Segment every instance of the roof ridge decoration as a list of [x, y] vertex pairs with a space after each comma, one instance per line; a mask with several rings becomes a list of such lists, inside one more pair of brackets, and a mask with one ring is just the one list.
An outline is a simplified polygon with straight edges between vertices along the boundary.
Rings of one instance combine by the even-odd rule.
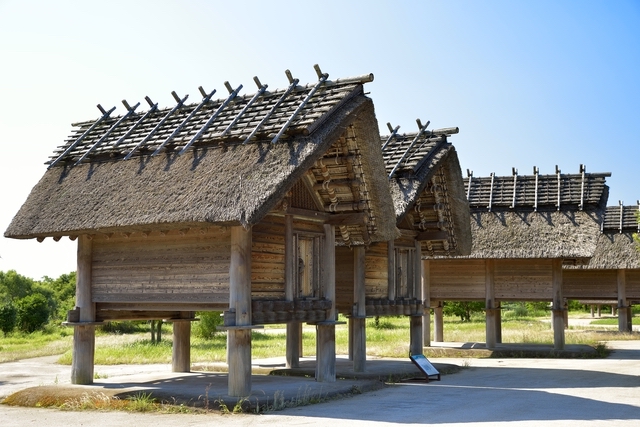
[[373, 80], [373, 74], [330, 80], [317, 64], [313, 66], [318, 76], [318, 81], [311, 85], [300, 86], [289, 70], [284, 71], [290, 83], [286, 90], [267, 91], [268, 85], [262, 84], [258, 78], [254, 77], [258, 90], [249, 100], [247, 96], [238, 96], [243, 84], [233, 89], [228, 81], [224, 83], [230, 95], [224, 100], [213, 100], [216, 89], [208, 93], [200, 86], [201, 100], [199, 104], [185, 105], [189, 95], [180, 98], [173, 90], [171, 93], [177, 104], [170, 108], [160, 109], [148, 96], [144, 98], [151, 108], [142, 115], [135, 111], [141, 103], [132, 107], [123, 99], [127, 112], [120, 117], [110, 118], [115, 106], [107, 111], [97, 104], [102, 114], [97, 120], [72, 124], [78, 127], [62, 147], [58, 148], [47, 164], [49, 169], [57, 165], [74, 166], [100, 158], [129, 160], [136, 155], [140, 156], [148, 154], [152, 156], [167, 152], [183, 155], [192, 148], [214, 142], [225, 144], [232, 142], [245, 143], [270, 139], [272, 144], [293, 135], [307, 135], [317, 128], [323, 116], [339, 107], [351, 97], [358, 87]]
[[606, 194], [605, 178], [611, 176], [610, 172], [602, 173], [587, 173], [585, 166], [581, 164], [579, 174], [562, 174], [557, 164], [553, 175], [540, 175], [538, 167], [534, 166], [532, 175], [518, 175], [517, 168], [512, 168], [512, 176], [497, 176], [492, 172], [488, 178], [477, 178], [473, 176], [473, 171], [467, 170], [467, 176], [465, 184], [467, 188], [467, 198], [472, 209], [479, 210], [485, 209], [489, 212], [495, 209], [504, 210], [531, 209], [535, 212], [542, 208], [546, 210], [552, 208], [558, 211], [565, 209], [572, 209], [583, 210], [588, 206], [598, 206]]
[[[389, 174], [387, 179], [391, 179], [402, 171], [410, 171], [412, 174], [419, 170], [421, 166], [425, 164], [441, 145], [447, 142], [446, 137], [459, 132], [459, 127], [453, 127], [437, 129], [431, 131], [427, 130], [430, 120], [424, 126], [419, 118], [415, 120], [418, 126], [418, 133], [398, 134], [399, 126], [393, 128], [391, 124], [387, 122], [387, 126], [390, 132], [389, 136], [381, 136], [381, 140], [386, 140], [382, 145], [382, 149], [386, 168]], [[424, 146], [431, 143], [435, 143], [435, 146]], [[406, 145], [408, 139], [412, 140]], [[416, 147], [418, 142], [422, 142]]]
[[631, 205], [625, 206], [623, 201], [619, 201], [618, 206], [608, 206], [605, 211], [604, 217], [601, 227], [601, 232], [616, 232], [620, 234], [627, 232], [633, 232], [640, 233], [640, 224], [638, 221], [638, 215], [640, 215], [640, 200], [638, 200], [635, 205]]

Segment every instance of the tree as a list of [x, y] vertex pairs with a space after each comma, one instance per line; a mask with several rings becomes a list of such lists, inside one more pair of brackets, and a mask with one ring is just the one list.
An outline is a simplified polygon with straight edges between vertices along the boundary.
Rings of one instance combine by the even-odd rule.
[[445, 301], [443, 308], [443, 313], [446, 315], [451, 315], [460, 317], [461, 321], [465, 322], [471, 321], [471, 315], [474, 313], [483, 311], [485, 307], [483, 302], [473, 301]]
[[13, 331], [16, 325], [17, 321], [17, 310], [15, 306], [10, 302], [0, 306], [0, 329], [5, 336], [9, 333]]
[[45, 296], [39, 293], [34, 293], [16, 301], [17, 315], [17, 320], [18, 328], [24, 332], [31, 333], [43, 327], [48, 322], [50, 315], [50, 311], [49, 302]]
[[32, 290], [35, 284], [34, 280], [19, 274], [14, 270], [10, 270], [5, 272], [0, 271], [0, 298], [6, 301], [10, 301], [23, 298], [32, 292]]

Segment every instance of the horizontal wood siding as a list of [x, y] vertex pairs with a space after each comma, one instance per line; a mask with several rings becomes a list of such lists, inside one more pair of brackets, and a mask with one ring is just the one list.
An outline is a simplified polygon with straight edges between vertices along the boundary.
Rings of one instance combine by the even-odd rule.
[[617, 270], [588, 270], [566, 269], [563, 272], [563, 295], [565, 298], [578, 300], [591, 299], [601, 300], [606, 299], [617, 300]]
[[548, 259], [496, 259], [494, 276], [495, 284], [495, 298], [499, 300], [532, 301], [542, 301], [551, 300], [552, 296], [552, 260]]
[[268, 216], [261, 222], [253, 226], [252, 254], [251, 283], [253, 299], [284, 299], [284, 278], [285, 274], [284, 251], [285, 236], [284, 225], [284, 218], [280, 217]]
[[351, 314], [351, 310], [354, 300], [353, 294], [354, 292], [353, 288], [354, 268], [353, 264], [354, 256], [353, 252], [349, 247], [339, 246], [335, 248], [336, 252], [335, 256], [336, 260], [336, 308], [340, 313], [347, 314]]
[[388, 298], [388, 251], [386, 242], [372, 244], [366, 251], [365, 260], [365, 292], [366, 298]]
[[451, 301], [464, 300], [485, 300], [485, 273], [484, 260], [466, 260], [430, 260], [430, 294], [431, 300], [447, 300]]
[[636, 269], [626, 269], [626, 295], [628, 299], [640, 300], [640, 270]]
[[230, 231], [223, 227], [211, 227], [203, 230], [192, 230], [185, 234], [174, 231], [164, 233], [156, 232], [147, 235], [135, 234], [128, 238], [122, 235], [109, 238], [101, 237], [94, 238], [92, 268], [92, 297], [94, 302], [155, 303], [208, 303], [219, 304], [228, 302], [229, 294]]

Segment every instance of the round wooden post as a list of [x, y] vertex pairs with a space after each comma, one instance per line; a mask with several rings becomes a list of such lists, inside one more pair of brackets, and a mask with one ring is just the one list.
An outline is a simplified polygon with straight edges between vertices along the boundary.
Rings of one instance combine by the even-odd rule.
[[617, 269], [617, 282], [618, 304], [618, 324], [620, 332], [632, 332], [632, 328], [630, 314], [631, 314], [626, 295], [626, 270], [622, 269]]
[[325, 236], [324, 249], [324, 259], [322, 275], [323, 295], [326, 299], [332, 301], [332, 306], [327, 312], [327, 321], [316, 325], [316, 332], [317, 336], [316, 343], [316, 368], [315, 377], [317, 382], [335, 382], [336, 378], [335, 335], [335, 226], [328, 224], [324, 224], [324, 232]]
[[[413, 312], [410, 318], [410, 354], [413, 355], [423, 354], [423, 315], [416, 316]], [[413, 283], [414, 295], [417, 300], [421, 301], [423, 297], [423, 278], [421, 254], [421, 243], [417, 239], [414, 243], [415, 250], [414, 251], [413, 267], [414, 271], [413, 278]]]
[[486, 324], [486, 346], [489, 350], [495, 348], [497, 340], [496, 333], [496, 320], [494, 280], [495, 265], [495, 261], [491, 259], [488, 259], [484, 261], [485, 263], [485, 302]]
[[443, 342], [443, 302], [439, 300], [434, 308], [434, 342]]
[[191, 322], [190, 320], [173, 320], [173, 333], [172, 356], [172, 372], [190, 372], [190, 344]]
[[396, 299], [396, 280], [395, 251], [394, 240], [387, 241], [387, 259], [388, 269], [387, 273], [388, 275], [387, 279], [388, 287], [388, 299], [392, 301]]
[[[293, 225], [293, 215], [287, 214], [285, 217], [285, 255], [285, 299], [288, 301], [293, 301], [295, 297], [296, 251], [294, 240]], [[286, 324], [286, 368], [295, 368], [299, 367], [300, 351], [302, 339], [301, 328], [301, 322], [291, 322]]]
[[430, 260], [422, 260], [422, 296], [424, 307], [424, 313], [422, 326], [423, 336], [423, 345], [427, 347], [431, 346], [430, 303]]
[[233, 226], [231, 230], [230, 288], [230, 301], [235, 301], [235, 307], [229, 307], [235, 310], [235, 326], [228, 330], [228, 337], [229, 395], [237, 397], [249, 396], [251, 389], [251, 257], [252, 235], [251, 229], [246, 230], [241, 226]]
[[365, 246], [357, 246], [353, 248], [354, 256], [353, 260], [354, 264], [354, 297], [355, 311], [352, 318], [353, 326], [353, 366], [354, 372], [364, 372], [366, 363], [366, 316], [365, 293]]
[[563, 350], [565, 345], [565, 319], [564, 314], [565, 312], [562, 288], [562, 259], [552, 259], [552, 282], [553, 304], [552, 312], [553, 320], [554, 342], [554, 350]]
[[501, 320], [501, 304], [500, 302], [496, 302], [496, 314], [495, 312], [496, 318], [496, 342], [498, 343], [502, 343], [502, 339]]
[[[79, 324], [74, 325], [74, 336], [72, 354], [71, 383], [83, 385], [93, 384], [95, 344], [95, 326], [90, 323], [95, 322], [95, 304], [92, 300], [91, 281], [92, 255], [92, 241], [89, 235], [80, 235], [78, 238], [76, 288], [76, 306], [79, 310]], [[82, 323], [88, 323], [88, 325], [82, 325]]]

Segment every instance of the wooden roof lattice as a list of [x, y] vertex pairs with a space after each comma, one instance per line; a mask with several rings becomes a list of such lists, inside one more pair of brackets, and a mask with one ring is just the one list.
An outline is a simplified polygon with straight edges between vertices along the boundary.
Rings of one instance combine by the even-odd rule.
[[607, 206], [602, 226], [602, 232], [616, 232], [620, 233], [627, 232], [640, 232], [640, 224], [638, 221], [638, 215], [640, 212], [640, 201], [638, 201], [636, 205], [624, 206], [622, 202], [620, 201], [618, 206]]
[[276, 143], [294, 136], [310, 134], [321, 125], [323, 118], [362, 91], [362, 84], [373, 81], [372, 74], [332, 81], [315, 65], [318, 81], [314, 84], [298, 86], [299, 80], [286, 71], [289, 84], [288, 88], [269, 92], [267, 86], [254, 77], [258, 90], [254, 95], [240, 96], [241, 84], [234, 90], [229, 83], [224, 82], [229, 94], [225, 99], [213, 100], [214, 90], [208, 93], [200, 86], [201, 102], [185, 105], [188, 95], [181, 98], [176, 93], [171, 92], [177, 104], [170, 108], [159, 109], [157, 103], [153, 103], [149, 97], [145, 97], [150, 109], [142, 114], [136, 111], [140, 103], [132, 107], [124, 100], [127, 113], [118, 117], [110, 117], [115, 107], [107, 111], [99, 105], [102, 115], [95, 121], [87, 121], [74, 124], [75, 129], [62, 146], [58, 148], [48, 162], [50, 168], [58, 165], [71, 166], [86, 162], [106, 160], [128, 160], [137, 156], [148, 155], [155, 156], [164, 152], [182, 154], [201, 146], [232, 144], [245, 144], [257, 141]]
[[587, 207], [597, 207], [601, 202], [606, 191], [605, 178], [612, 175], [608, 173], [586, 173], [586, 167], [581, 165], [579, 174], [562, 174], [560, 170], [556, 165], [556, 174], [540, 175], [537, 167], [533, 167], [533, 175], [518, 175], [517, 169], [512, 168], [512, 176], [497, 176], [493, 173], [488, 177], [474, 177], [472, 171], [467, 170], [467, 176], [465, 183], [470, 208], [474, 211], [486, 210], [490, 212], [494, 210], [566, 210], [583, 210]]

